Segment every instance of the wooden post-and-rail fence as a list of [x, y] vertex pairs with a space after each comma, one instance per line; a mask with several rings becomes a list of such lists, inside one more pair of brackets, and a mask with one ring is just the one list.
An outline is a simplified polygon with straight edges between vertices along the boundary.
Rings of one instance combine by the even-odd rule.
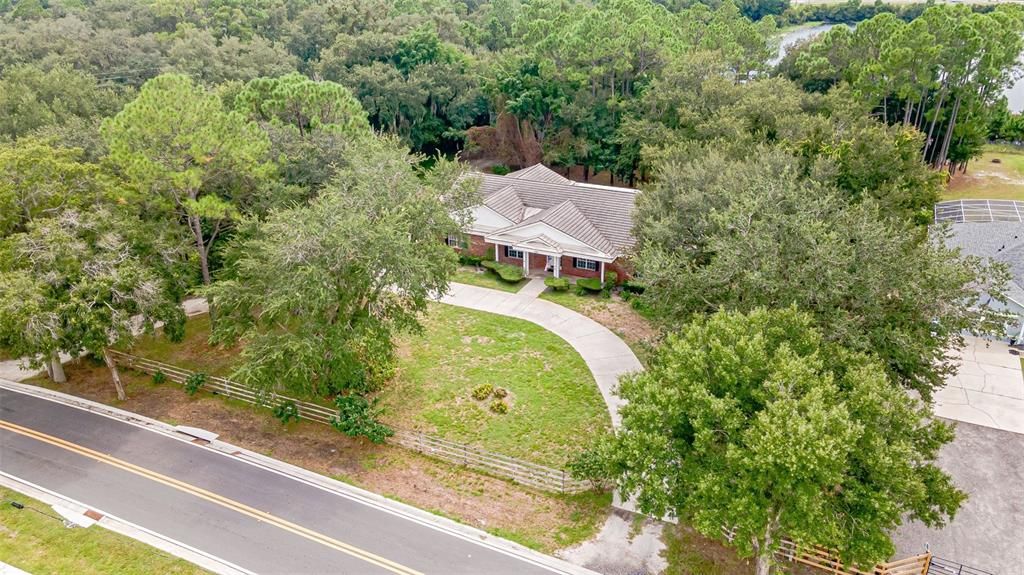
[[[472, 468], [500, 478], [545, 491], [560, 493], [577, 493], [592, 488], [591, 484], [574, 479], [566, 470], [553, 468], [492, 452], [470, 445], [451, 441], [425, 433], [395, 428], [395, 434], [387, 440], [391, 443], [442, 460]], [[337, 409], [271, 392], [258, 392], [249, 387], [227, 379], [207, 375], [203, 390], [262, 407], [273, 408], [287, 402], [294, 403], [301, 418], [329, 425], [337, 415]], [[158, 372], [163, 373], [167, 380], [181, 384], [195, 372], [180, 367], [109, 349], [110, 355], [116, 364], [152, 375]]]

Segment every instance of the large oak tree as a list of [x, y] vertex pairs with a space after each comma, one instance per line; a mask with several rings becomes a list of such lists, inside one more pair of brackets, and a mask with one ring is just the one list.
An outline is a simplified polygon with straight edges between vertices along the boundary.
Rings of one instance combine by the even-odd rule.
[[590, 477], [613, 478], [625, 496], [635, 496], [641, 510], [656, 516], [673, 515], [685, 520], [708, 537], [725, 540], [745, 556], [755, 557], [757, 575], [767, 575], [774, 566], [773, 556], [784, 536], [801, 545], [820, 545], [837, 550], [843, 561], [869, 567], [890, 557], [895, 550], [889, 534], [907, 517], [938, 527], [952, 517], [965, 497], [935, 462], [939, 447], [953, 439], [953, 427], [930, 418], [929, 408], [889, 383], [884, 367], [872, 356], [851, 352], [829, 342], [810, 315], [791, 308], [776, 310], [757, 308], [748, 313], [724, 312], [696, 319], [668, 337], [645, 373], [626, 378], [619, 389], [625, 402], [621, 430], [579, 461], [589, 463]]

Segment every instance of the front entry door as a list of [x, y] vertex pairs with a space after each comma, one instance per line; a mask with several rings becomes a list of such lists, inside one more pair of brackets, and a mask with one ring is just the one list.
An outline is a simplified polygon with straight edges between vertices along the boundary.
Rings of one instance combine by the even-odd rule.
[[547, 256], [547, 260], [546, 264], [545, 271], [552, 271], [554, 270], [555, 260], [554, 256]]

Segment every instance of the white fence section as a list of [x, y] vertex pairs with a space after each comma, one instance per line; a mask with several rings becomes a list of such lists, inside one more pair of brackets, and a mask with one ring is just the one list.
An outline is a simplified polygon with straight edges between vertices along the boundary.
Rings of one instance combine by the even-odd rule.
[[[562, 493], [578, 493], [591, 488], [591, 484], [573, 479], [567, 471], [544, 466], [420, 432], [395, 428], [395, 434], [388, 441], [394, 444], [439, 459], [479, 470], [491, 475], [541, 490]], [[223, 378], [208, 375], [202, 390], [263, 407], [272, 408], [287, 402], [293, 402], [301, 418], [329, 425], [338, 412], [329, 407], [271, 392], [258, 392], [246, 386]], [[118, 365], [149, 374], [163, 373], [167, 380], [181, 384], [195, 372], [172, 365], [109, 349], [110, 355]]]

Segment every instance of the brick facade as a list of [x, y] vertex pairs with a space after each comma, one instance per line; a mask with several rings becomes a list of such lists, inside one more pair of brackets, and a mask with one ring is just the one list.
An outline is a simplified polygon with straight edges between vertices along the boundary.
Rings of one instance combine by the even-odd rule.
[[[600, 267], [596, 270], [577, 269], [573, 267], [573, 257], [569, 256], [562, 256], [560, 264], [560, 275], [588, 278], [600, 278]], [[631, 277], [625, 262], [620, 258], [613, 262], [605, 264], [606, 277], [608, 272], [615, 272], [617, 275], [617, 282], [620, 283]]]
[[[470, 234], [468, 238], [468, 252], [475, 256], [487, 258], [489, 249], [494, 248], [498, 256], [498, 261], [511, 265], [522, 266], [522, 260], [505, 257], [505, 246], [496, 246], [486, 243], [483, 236]], [[560, 275], [585, 278], [596, 278], [600, 276], [600, 268], [593, 270], [577, 269], [573, 267], [573, 256], [562, 256], [560, 263]], [[605, 272], [615, 272], [620, 283], [631, 277], [628, 264], [620, 257], [614, 262], [605, 264]], [[544, 270], [547, 264], [547, 256], [535, 253], [530, 253], [530, 271], [535, 273]]]
[[486, 257], [488, 248], [491, 245], [486, 243], [483, 236], [470, 234], [468, 237], [468, 252], [474, 256]]

